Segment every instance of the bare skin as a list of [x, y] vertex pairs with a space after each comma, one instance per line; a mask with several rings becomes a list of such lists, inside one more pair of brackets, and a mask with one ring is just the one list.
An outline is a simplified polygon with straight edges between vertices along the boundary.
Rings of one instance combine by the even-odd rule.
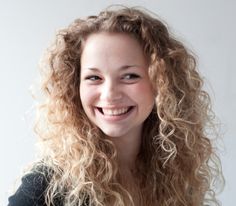
[[134, 175], [136, 158], [140, 150], [142, 128], [145, 120], [151, 112], [154, 104], [154, 94], [148, 74], [148, 63], [141, 46], [137, 40], [126, 34], [101, 32], [90, 35], [86, 40], [81, 57], [81, 71], [80, 94], [81, 101], [86, 114], [92, 123], [98, 126], [114, 144], [117, 150], [118, 161], [121, 178], [124, 186], [129, 191], [133, 198], [136, 206], [140, 205], [139, 194], [140, 189], [137, 183], [137, 179]]

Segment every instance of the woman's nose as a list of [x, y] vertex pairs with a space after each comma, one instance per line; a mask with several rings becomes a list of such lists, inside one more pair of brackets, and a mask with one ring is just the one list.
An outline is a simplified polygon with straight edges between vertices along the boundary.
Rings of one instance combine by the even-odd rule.
[[120, 88], [118, 87], [120, 86], [113, 81], [111, 80], [109, 81], [107, 81], [101, 89], [100, 99], [103, 101], [113, 103], [111, 102], [116, 102], [121, 100], [123, 95], [122, 96], [122, 92]]

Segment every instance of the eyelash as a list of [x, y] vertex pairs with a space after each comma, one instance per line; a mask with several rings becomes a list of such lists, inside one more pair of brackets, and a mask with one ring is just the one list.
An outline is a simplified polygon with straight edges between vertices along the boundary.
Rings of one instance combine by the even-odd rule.
[[102, 79], [98, 76], [96, 75], [92, 75], [85, 78], [86, 80], [97, 81]]
[[[140, 76], [136, 74], [132, 73], [128, 73], [130, 74], [126, 74], [121, 78], [124, 79], [129, 79], [127, 80], [131, 79], [135, 79], [140, 78]], [[130, 78], [127, 78], [128, 77]]]
[[[140, 78], [140, 76], [134, 73], [129, 73], [124, 75], [123, 75], [121, 79], [124, 80], [135, 80], [139, 78]], [[91, 75], [86, 77], [85, 76], [85, 80], [90, 80], [88, 81], [96, 82], [102, 80], [102, 78], [96, 75]]]

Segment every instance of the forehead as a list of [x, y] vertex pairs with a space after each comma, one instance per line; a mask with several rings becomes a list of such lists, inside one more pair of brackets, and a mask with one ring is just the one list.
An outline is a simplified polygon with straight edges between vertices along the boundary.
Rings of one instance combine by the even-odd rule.
[[[102, 32], [89, 35], [84, 44], [81, 59], [81, 66], [94, 66], [92, 64], [131, 64], [146, 64], [146, 59], [143, 52], [142, 48], [139, 42], [132, 36], [128, 34], [122, 33], [112, 33]], [[121, 66], [123, 65], [118, 65]]]

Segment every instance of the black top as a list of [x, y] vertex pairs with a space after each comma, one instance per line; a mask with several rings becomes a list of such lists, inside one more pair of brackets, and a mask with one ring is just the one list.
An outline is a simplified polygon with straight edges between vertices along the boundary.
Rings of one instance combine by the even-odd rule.
[[[49, 174], [46, 169], [42, 167], [36, 170], [33, 170], [28, 174], [22, 177], [22, 183], [14, 194], [8, 198], [8, 206], [46, 206], [45, 199], [45, 191], [48, 185], [49, 179]], [[57, 199], [56, 201], [55, 199], [55, 206], [62, 206], [62, 200]]]

